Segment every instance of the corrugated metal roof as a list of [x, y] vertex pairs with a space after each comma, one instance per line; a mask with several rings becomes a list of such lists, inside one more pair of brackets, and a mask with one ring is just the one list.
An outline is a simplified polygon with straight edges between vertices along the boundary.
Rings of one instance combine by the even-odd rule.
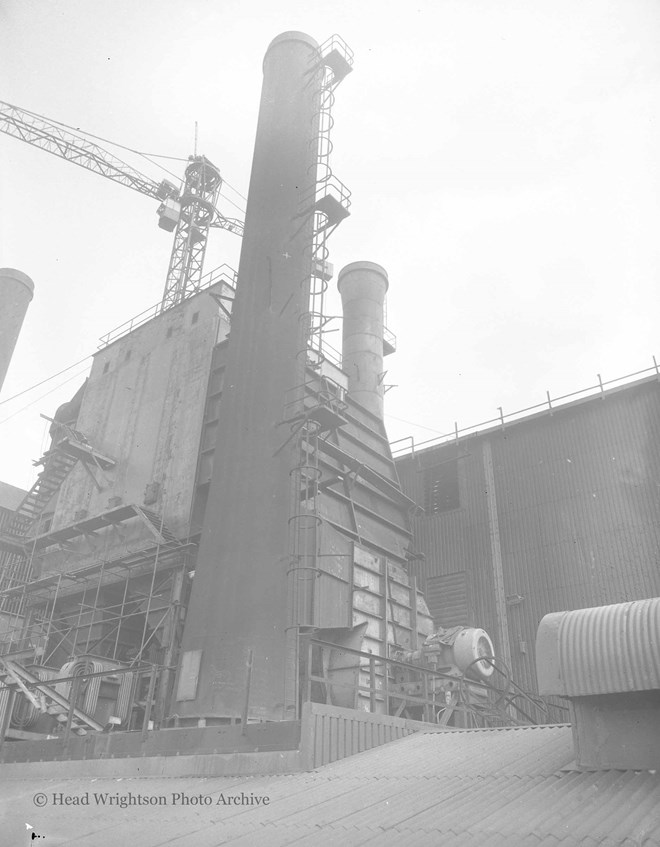
[[[573, 752], [570, 726], [419, 733], [309, 773], [252, 778], [32, 781], [0, 781], [0, 809], [6, 814], [5, 831], [24, 838], [24, 819], [54, 847], [77, 847], [94, 842], [95, 847], [133, 842], [144, 847], [218, 847], [222, 845], [279, 847], [385, 845], [504, 847], [535, 845], [652, 847], [660, 845], [660, 776], [650, 772], [619, 771], [579, 772], [572, 766]], [[212, 796], [213, 806], [171, 805], [121, 808], [96, 805], [36, 808], [32, 801], [33, 792], [77, 794], [93, 792], [171, 796], [172, 792]], [[217, 806], [218, 796], [241, 793], [270, 796], [269, 806]]]
[[[390, 745], [370, 751], [376, 754], [372, 759], [365, 756], [354, 757], [335, 764], [331, 767], [343, 766], [339, 771], [342, 777], [371, 775], [373, 779], [415, 779], [445, 776], [449, 772], [462, 777], [491, 774], [527, 777], [552, 773], [572, 762], [574, 758], [571, 727], [554, 725], [545, 727], [527, 727], [452, 731], [448, 733], [417, 733], [407, 739], [409, 743], [394, 748]], [[380, 774], [371, 760], [390, 756], [396, 759], [396, 768]], [[333, 772], [330, 767], [324, 770], [325, 778], [332, 778]]]

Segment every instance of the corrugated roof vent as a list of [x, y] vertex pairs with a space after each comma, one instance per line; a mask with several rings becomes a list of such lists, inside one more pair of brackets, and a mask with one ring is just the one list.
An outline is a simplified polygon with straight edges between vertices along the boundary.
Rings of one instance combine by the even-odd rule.
[[588, 768], [654, 769], [660, 766], [660, 597], [619, 604], [550, 614], [542, 619], [537, 634], [536, 651], [539, 692], [545, 695], [559, 695], [569, 698], [578, 765]]

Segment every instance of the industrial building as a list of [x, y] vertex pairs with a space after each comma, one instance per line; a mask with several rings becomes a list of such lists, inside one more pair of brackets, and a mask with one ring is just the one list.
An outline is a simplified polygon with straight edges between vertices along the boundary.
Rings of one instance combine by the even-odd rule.
[[[3, 599], [4, 730], [27, 745], [11, 745], [11, 756], [64, 725], [66, 737], [112, 726], [123, 729], [300, 720], [303, 703], [313, 700], [387, 715], [392, 712], [385, 665], [392, 649], [414, 651], [434, 628], [409, 564], [414, 555], [409, 513], [414, 504], [401, 491], [383, 424], [383, 356], [395, 349], [383, 321], [388, 272], [372, 262], [355, 262], [342, 269], [337, 281], [343, 302], [343, 356], [328, 344], [324, 297], [333, 274], [326, 243], [331, 233], [350, 213], [350, 193], [333, 174], [329, 161], [334, 91], [351, 69], [351, 50], [335, 35], [323, 46], [295, 32], [275, 38], [266, 55], [261, 108], [245, 224], [220, 217], [213, 205], [222, 178], [204, 157], [191, 157], [183, 190], [141, 182], [133, 171], [118, 176], [162, 201], [159, 223], [174, 232], [174, 247], [162, 302], [103, 337], [87, 380], [51, 420], [49, 449], [38, 459], [39, 479], [3, 523]], [[244, 236], [239, 273], [225, 266], [203, 275], [202, 262], [208, 228], [216, 224]], [[44, 122], [8, 106], [4, 130], [57, 153]], [[66, 140], [93, 170], [117, 179], [119, 164], [106, 162], [98, 148]], [[310, 646], [314, 636], [354, 651], [347, 670], [340, 651]], [[28, 692], [27, 714], [14, 701]], [[364, 665], [359, 652], [381, 659]], [[82, 709], [78, 685], [87, 686]]]
[[[396, 341], [384, 323], [388, 270], [371, 261], [353, 261], [334, 275], [327, 239], [350, 215], [351, 193], [333, 174], [330, 158], [334, 93], [352, 70], [353, 52], [336, 34], [320, 45], [304, 33], [286, 32], [268, 46], [245, 222], [225, 218], [214, 208], [222, 177], [205, 156], [191, 156], [183, 187], [151, 183], [107, 158], [98, 147], [53, 134], [43, 122], [7, 104], [0, 114], [4, 131], [159, 200], [160, 225], [175, 235], [163, 300], [102, 338], [88, 378], [50, 420], [50, 448], [37, 460], [39, 478], [20, 500], [13, 490], [0, 503], [0, 763], [8, 777], [116, 777], [262, 777], [262, 790], [278, 790], [262, 775], [297, 774], [281, 799], [296, 825], [277, 833], [278, 843], [317, 838], [319, 824], [305, 821], [296, 791], [326, 799], [331, 834], [360, 831], [360, 844], [379, 836], [393, 790], [376, 789], [372, 822], [353, 827], [349, 811], [338, 813], [331, 778], [318, 777], [319, 768], [342, 766], [349, 786], [371, 762], [394, 780], [437, 757], [456, 765], [481, 756], [469, 778], [489, 780], [493, 797], [504, 786], [514, 809], [520, 798], [492, 763], [503, 756], [515, 778], [548, 793], [582, 775], [585, 793], [609, 783], [600, 771], [620, 768], [628, 791], [634, 770], [652, 770], [660, 759], [658, 744], [641, 744], [656, 720], [660, 674], [648, 647], [660, 632], [657, 565], [660, 529], [656, 517], [658, 375], [579, 401], [445, 442], [392, 452], [383, 421], [384, 357], [394, 352]], [[204, 273], [203, 263], [209, 227], [224, 228], [243, 238], [238, 272], [226, 266]], [[635, 674], [622, 672], [620, 654], [574, 640], [574, 630], [616, 636], [634, 658]], [[329, 345], [325, 293], [336, 282], [342, 299], [341, 352]], [[263, 824], [274, 835], [278, 822], [263, 807], [245, 828], [238, 820], [231, 836], [251, 844]], [[407, 811], [392, 804], [389, 839], [400, 839]], [[465, 829], [463, 843], [503, 831], [502, 819], [481, 802], [498, 821], [494, 830]], [[649, 772], [639, 781], [646, 805], [658, 795], [658, 783]], [[633, 709], [639, 717], [637, 734], [611, 733]], [[427, 820], [409, 830], [419, 838], [447, 834]], [[527, 838], [545, 802], [540, 795], [521, 831]], [[414, 808], [430, 816], [436, 802], [423, 790]], [[393, 742], [367, 760], [337, 761]], [[649, 826], [644, 804], [630, 826]], [[538, 626], [542, 634], [539, 666], [533, 659]], [[546, 830], [560, 825], [557, 803]], [[600, 794], [594, 816], [612, 796]], [[548, 623], [548, 612], [570, 614]]]
[[425, 509], [413, 519], [414, 537], [420, 553], [419, 576], [433, 617], [448, 626], [469, 625], [476, 621], [492, 635], [496, 651], [511, 668], [514, 677], [526, 690], [538, 692], [534, 644], [540, 620], [551, 612], [639, 600], [660, 595], [659, 451], [660, 391], [657, 368], [653, 366], [614, 385], [594, 385], [590, 390], [479, 427], [476, 431], [416, 446], [405, 441], [398, 444], [397, 468], [405, 492]]

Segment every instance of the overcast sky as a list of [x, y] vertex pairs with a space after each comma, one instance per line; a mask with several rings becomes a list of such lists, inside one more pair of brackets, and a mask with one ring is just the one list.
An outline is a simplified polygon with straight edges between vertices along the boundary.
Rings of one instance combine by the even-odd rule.
[[[0, 0], [0, 99], [144, 152], [184, 158], [193, 152], [195, 120], [199, 125], [199, 152], [209, 156], [232, 187], [247, 193], [265, 49], [277, 33], [298, 28], [321, 41], [337, 31], [355, 51], [354, 71], [336, 91], [333, 170], [353, 192], [352, 213], [329, 241], [335, 270], [358, 259], [379, 262], [389, 271], [388, 325], [398, 336], [398, 352], [387, 360], [387, 425], [391, 440], [410, 434], [421, 440], [494, 417], [500, 405], [507, 413], [590, 385], [649, 367], [660, 351], [657, 335], [660, 257], [660, 3], [655, 0], [331, 0]], [[157, 227], [156, 201], [4, 135], [0, 135], [0, 267], [16, 267], [34, 278], [35, 293], [0, 400], [10, 397], [93, 353], [101, 335], [161, 299], [172, 237]], [[75, 392], [88, 369], [83, 365], [0, 407], [0, 480], [29, 488], [37, 472], [30, 463], [47, 445], [41, 413], [49, 415]], [[238, 267], [239, 238], [214, 230], [207, 255], [207, 270], [225, 262]], [[154, 179], [169, 176], [145, 159], [121, 152], [122, 157]], [[230, 217], [241, 214], [229, 201], [244, 202], [228, 187], [219, 208]], [[184, 162], [159, 160], [180, 177]]]

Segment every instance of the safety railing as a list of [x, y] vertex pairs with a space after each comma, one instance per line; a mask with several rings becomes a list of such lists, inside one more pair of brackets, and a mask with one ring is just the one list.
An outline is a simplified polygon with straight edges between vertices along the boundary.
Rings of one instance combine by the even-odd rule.
[[341, 36], [335, 33], [328, 37], [319, 47], [319, 51], [322, 56], [326, 56], [334, 50], [340, 53], [349, 65], [352, 66], [354, 59], [354, 52], [348, 45]]
[[385, 354], [396, 351], [397, 343], [396, 335], [386, 326], [383, 327], [383, 332], [384, 352]]
[[[334, 702], [354, 699], [354, 708], [359, 706], [373, 713], [380, 711], [398, 718], [403, 714], [414, 719], [446, 726], [452, 719], [458, 727], [502, 726], [562, 722], [567, 719], [568, 711], [556, 706], [551, 706], [539, 697], [525, 691], [512, 680], [510, 671], [503, 661], [495, 658], [482, 657], [476, 661], [492, 665], [497, 682], [471, 679], [469, 673], [458, 675], [441, 671], [429, 666], [415, 665], [397, 659], [380, 656], [319, 639], [302, 637], [306, 644], [306, 661], [301, 688], [304, 702]], [[328, 668], [330, 664], [322, 660], [319, 650], [332, 650], [342, 655], [340, 677], [332, 677], [333, 670], [320, 674], [317, 669]], [[346, 672], [353, 670], [353, 680]]]
[[[99, 341], [98, 350], [103, 349], [125, 335], [162, 313], [162, 300], [158, 302], [101, 337]], [[194, 294], [200, 293], [219, 283], [224, 283], [232, 289], [236, 289], [237, 279], [237, 272], [228, 265], [224, 264], [204, 275]]]
[[530, 413], [546, 412], [552, 414], [556, 409], [573, 401], [598, 396], [606, 396], [608, 387], [624, 387], [627, 382], [646, 377], [654, 376], [660, 381], [660, 367], [653, 355], [653, 366], [619, 377], [604, 381], [599, 373], [597, 376], [598, 383], [582, 389], [552, 398], [549, 391], [546, 391], [546, 400], [517, 411], [504, 413], [502, 407], [498, 407], [499, 416], [461, 428], [456, 422], [452, 431], [419, 442], [411, 435], [390, 442], [393, 458], [409, 454], [414, 455], [416, 451], [439, 445], [469, 435], [476, 435], [484, 429], [503, 428], [509, 423], [514, 423]]

